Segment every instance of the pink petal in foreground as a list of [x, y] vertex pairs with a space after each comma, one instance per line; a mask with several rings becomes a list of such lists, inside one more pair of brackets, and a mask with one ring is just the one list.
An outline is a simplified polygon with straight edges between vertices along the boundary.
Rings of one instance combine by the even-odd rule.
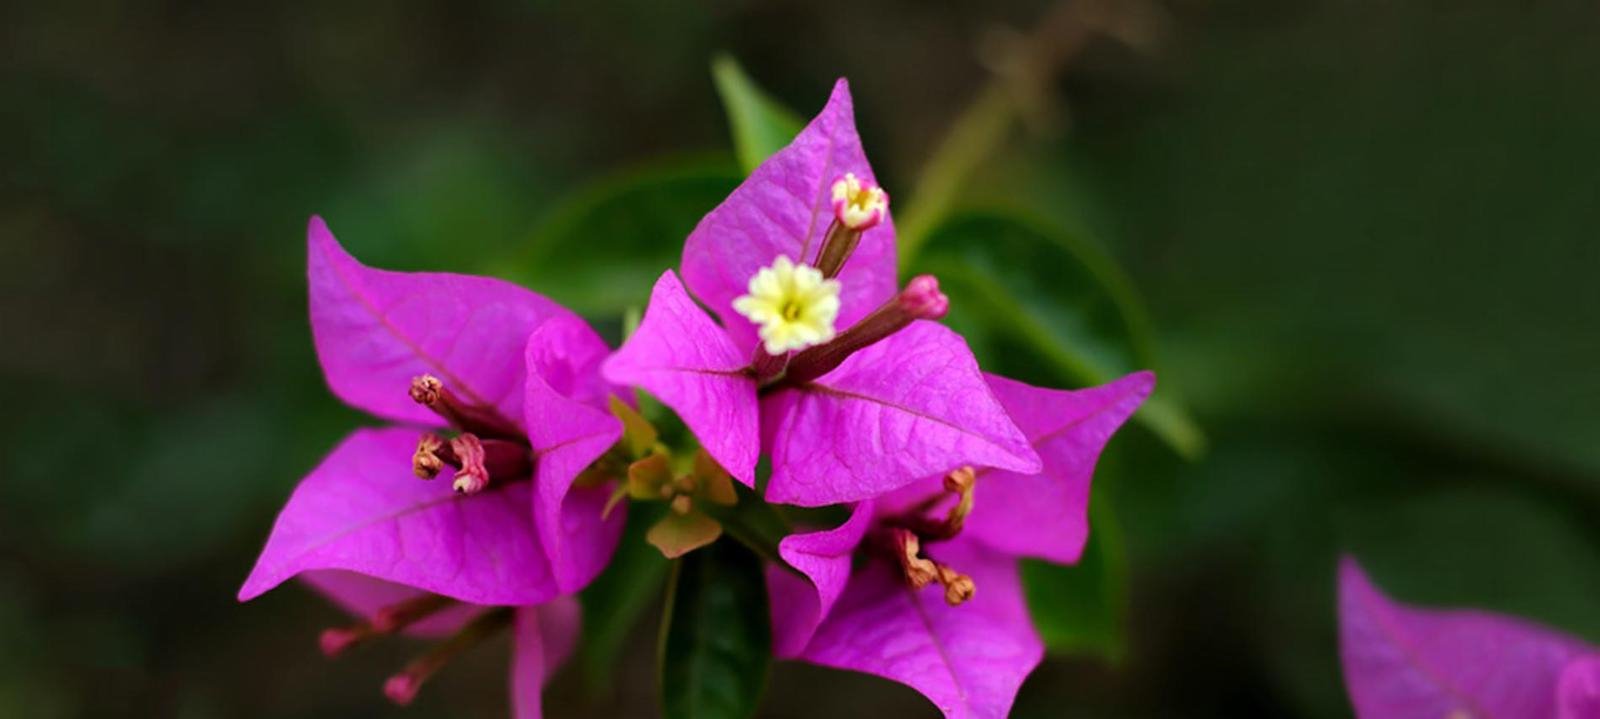
[[280, 514], [259, 560], [238, 594], [241, 601], [250, 600], [295, 575], [310, 570], [341, 569], [478, 604], [520, 605], [542, 602], [557, 592], [541, 548], [529, 509], [532, 492], [528, 482], [515, 482], [474, 495], [456, 495], [447, 480], [422, 481], [413, 474], [410, 461], [419, 433], [416, 429], [358, 429], [301, 482]]
[[311, 322], [317, 353], [330, 388], [346, 403], [385, 418], [403, 422], [438, 424], [438, 417], [410, 399], [407, 391], [412, 377], [432, 373], [466, 401], [497, 408], [512, 424], [522, 421], [522, 348], [530, 331], [548, 318], [571, 314], [552, 301], [513, 284], [490, 278], [442, 273], [401, 273], [368, 268], [353, 258], [339, 244], [320, 217], [312, 217], [308, 231], [308, 272]]
[[1043, 645], [1031, 625], [1024, 602], [1016, 561], [960, 540], [935, 545], [934, 557], [972, 575], [978, 589], [972, 599], [957, 607], [946, 605], [940, 587], [930, 585], [917, 593], [907, 587], [895, 566], [875, 559], [850, 579], [850, 584], [805, 651], [805, 660], [821, 665], [864, 672], [901, 682], [926, 695], [948, 719], [996, 719], [1006, 716], [1024, 679], [1043, 658]]
[[822, 621], [828, 614], [847, 584], [852, 568], [852, 555], [867, 531], [874, 515], [871, 501], [858, 503], [844, 524], [828, 530], [788, 535], [779, 542], [779, 554], [784, 561], [804, 575], [800, 576], [780, 566], [770, 565], [766, 569], [775, 654], [781, 658], [794, 658], [801, 654]]
[[836, 369], [804, 387], [779, 391], [762, 401], [763, 440], [772, 457], [773, 473], [767, 492], [768, 501], [813, 506], [858, 501], [891, 491], [919, 479], [970, 464], [1032, 474], [1040, 469], [1039, 458], [991, 392], [964, 340], [945, 326], [920, 320], [903, 330], [854, 354]]
[[[367, 620], [374, 618], [380, 609], [424, 595], [423, 591], [343, 570], [312, 570], [300, 574], [298, 578], [350, 613]], [[408, 635], [430, 638], [442, 638], [452, 634], [487, 608], [479, 604], [457, 603], [407, 627], [403, 632]]]
[[562, 593], [576, 592], [594, 578], [609, 559], [618, 542], [626, 514], [619, 510], [606, 519], [601, 518], [610, 487], [571, 488], [578, 474], [608, 450], [622, 436], [622, 423], [603, 408], [612, 390], [600, 376], [599, 367], [609, 352], [603, 340], [583, 321], [575, 317], [559, 317], [542, 324], [526, 341], [527, 380], [524, 406], [528, 437], [536, 457], [532, 513], [557, 586]]
[[1138, 372], [1101, 386], [1075, 391], [1038, 388], [995, 375], [986, 375], [990, 388], [1041, 458], [1044, 468], [1034, 475], [992, 470], [981, 474], [975, 490], [975, 505], [964, 530], [993, 548], [1015, 555], [1040, 558], [1059, 563], [1075, 563], [1081, 554], [1089, 532], [1087, 513], [1091, 481], [1096, 462], [1112, 435], [1151, 393], [1156, 379], [1151, 372]]
[[1563, 670], [1558, 683], [1558, 693], [1559, 719], [1594, 719], [1600, 716], [1600, 654], [1593, 654], [1570, 661]]
[[1557, 677], [1571, 659], [1593, 650], [1580, 641], [1519, 619], [1475, 610], [1419, 610], [1393, 602], [1374, 586], [1352, 558], [1342, 559], [1339, 576], [1340, 646], [1347, 688], [1358, 715], [1364, 719], [1465, 716], [1504, 719], [1538, 719], [1556, 716]]
[[[682, 260], [684, 280], [697, 297], [714, 311], [747, 359], [756, 347], [756, 327], [732, 309], [732, 300], [746, 292], [750, 277], [782, 254], [797, 262], [813, 263], [832, 218], [831, 184], [847, 172], [876, 183], [856, 131], [848, 82], [839, 79], [826, 106], [789, 145], [761, 164], [723, 203], [706, 215], [687, 239]], [[895, 231], [887, 215], [880, 225], [865, 232], [839, 277], [842, 284], [841, 309], [835, 326], [843, 330], [893, 296], [896, 290]]]
[[542, 688], [568, 656], [575, 645], [581, 623], [581, 611], [576, 598], [567, 596], [542, 605], [518, 608], [514, 624], [513, 655], [510, 672], [510, 679], [513, 715], [514, 719], [540, 719], [542, 715]]
[[717, 462], [746, 486], [754, 486], [754, 470], [759, 452], [758, 417], [755, 380], [744, 371], [749, 362], [749, 354], [736, 348], [725, 333], [694, 303], [670, 269], [657, 280], [641, 326], [604, 365], [604, 377], [613, 384], [639, 386], [674, 410]]

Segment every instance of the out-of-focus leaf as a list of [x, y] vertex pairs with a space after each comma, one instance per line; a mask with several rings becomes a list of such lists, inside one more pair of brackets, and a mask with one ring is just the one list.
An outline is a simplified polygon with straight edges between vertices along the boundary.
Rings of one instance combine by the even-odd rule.
[[1091, 532], [1082, 557], [1076, 566], [1063, 566], [1032, 559], [1023, 560], [1022, 575], [1031, 616], [1049, 651], [1055, 654], [1095, 654], [1111, 662], [1119, 662], [1125, 650], [1124, 623], [1126, 600], [1127, 567], [1121, 531], [1105, 492], [1095, 489], [1090, 506]]
[[723, 541], [679, 559], [669, 584], [660, 650], [663, 715], [669, 719], [736, 719], [754, 714], [771, 665], [771, 640], [765, 587], [760, 559], [737, 543]]
[[919, 254], [933, 228], [949, 214], [969, 176], [978, 165], [993, 155], [997, 145], [1005, 138], [1016, 116], [1015, 102], [1009, 89], [997, 83], [985, 90], [958, 118], [924, 164], [897, 226], [900, 255], [908, 263]]
[[769, 156], [786, 146], [799, 132], [804, 124], [800, 117], [774, 100], [755, 84], [732, 57], [724, 55], [712, 60], [712, 75], [727, 114], [737, 156], [740, 164], [747, 174]]
[[1527, 494], [1496, 488], [1458, 487], [1425, 492], [1412, 496], [1376, 496], [1349, 508], [1340, 520], [1341, 549], [1360, 559], [1384, 588], [1419, 605], [1470, 606], [1527, 618], [1588, 638], [1600, 637], [1600, 552], [1593, 540], [1593, 520], [1579, 507], [1541, 500]]
[[[1077, 237], [1034, 219], [991, 212], [960, 214], [936, 229], [909, 271], [935, 274], [952, 301], [948, 322], [962, 332], [989, 371], [1041, 385], [1090, 385], [1104, 383], [1134, 370], [1156, 368], [1146, 314], [1128, 280], [1109, 258]], [[1166, 382], [1159, 381], [1156, 391], [1135, 416], [1183, 456], [1193, 458], [1204, 450], [1205, 438]]]
[[[373, 266], [404, 270], [437, 269], [473, 272], [473, 258], [500, 252], [516, 239], [516, 234], [538, 216], [528, 200], [530, 189], [539, 197], [545, 180], [516, 160], [515, 144], [503, 128], [472, 128], [444, 125], [419, 133], [418, 138], [392, 150], [376, 168], [302, 210], [323, 215], [352, 253]], [[197, 207], [210, 206], [247, 191], [236, 187], [219, 193], [217, 186], [234, 173], [225, 165], [210, 173], [220, 177], [190, 190], [190, 201]]]
[[626, 172], [596, 182], [559, 204], [532, 233], [523, 254], [489, 269], [489, 274], [512, 278], [583, 314], [619, 315], [630, 306], [644, 306], [653, 283], [663, 270], [678, 265], [684, 239], [704, 214], [721, 202], [740, 180], [739, 170], [725, 157], [674, 162]]
[[629, 507], [628, 521], [617, 549], [609, 565], [579, 596], [584, 612], [583, 633], [577, 659], [590, 693], [599, 697], [610, 690], [612, 674], [627, 636], [658, 592], [670, 563], [644, 540], [645, 533], [660, 517], [664, 507], [658, 503], [635, 503]]

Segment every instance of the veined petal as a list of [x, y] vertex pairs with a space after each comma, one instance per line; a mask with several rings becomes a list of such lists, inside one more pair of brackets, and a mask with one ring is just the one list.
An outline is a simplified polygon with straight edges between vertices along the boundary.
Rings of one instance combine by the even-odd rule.
[[1151, 372], [1138, 372], [1098, 387], [1074, 391], [1039, 388], [995, 375], [985, 375], [990, 388], [1041, 458], [1043, 469], [1035, 475], [988, 469], [981, 473], [975, 489], [975, 506], [963, 529], [990, 546], [1014, 555], [1035, 557], [1061, 563], [1075, 563], [1081, 554], [1089, 532], [1087, 513], [1091, 481], [1096, 462], [1115, 431], [1132, 415], [1154, 387], [1155, 377]]
[[439, 418], [407, 396], [412, 377], [432, 373], [466, 401], [495, 408], [511, 423], [522, 422], [523, 346], [529, 333], [546, 319], [572, 314], [547, 298], [510, 283], [491, 278], [442, 273], [403, 273], [368, 268], [353, 258], [339, 244], [320, 217], [312, 217], [308, 231], [308, 271], [311, 323], [318, 356], [331, 390], [349, 405], [395, 421], [438, 425]]
[[[802, 263], [814, 262], [833, 217], [832, 184], [847, 172], [876, 183], [857, 134], [848, 83], [839, 79], [827, 104], [788, 146], [765, 161], [720, 205], [705, 216], [686, 241], [682, 263], [683, 278], [690, 288], [717, 316], [747, 359], [757, 345], [756, 326], [732, 309], [732, 300], [746, 293], [750, 279], [782, 254]], [[842, 284], [842, 303], [836, 326], [843, 330], [893, 296], [896, 290], [895, 234], [892, 221], [886, 216], [881, 224], [865, 232], [839, 277]]]
[[410, 462], [419, 434], [415, 429], [362, 429], [353, 433], [301, 482], [280, 514], [258, 562], [238, 594], [241, 601], [252, 599], [295, 575], [309, 570], [341, 569], [478, 604], [517, 605], [541, 602], [557, 593], [529, 509], [533, 494], [528, 482], [516, 482], [467, 496], [455, 494], [448, 481], [425, 481], [415, 478]]
[[581, 625], [581, 609], [575, 597], [565, 596], [542, 605], [517, 608], [514, 626], [514, 640], [510, 679], [513, 715], [514, 719], [542, 719], [542, 688], [570, 654], [576, 643]]
[[755, 380], [745, 372], [751, 355], [736, 348], [728, 336], [694, 302], [670, 270], [658, 279], [640, 327], [603, 366], [604, 377], [613, 384], [639, 386], [674, 410], [710, 453], [732, 476], [748, 486], [754, 485], [754, 470], [759, 453], [758, 412]]
[[1467, 716], [1518, 719], [1556, 716], [1558, 679], [1566, 663], [1595, 650], [1581, 641], [1513, 617], [1473, 610], [1419, 610], [1392, 601], [1374, 586], [1352, 558], [1342, 560], [1339, 573], [1340, 649], [1348, 692], [1358, 715], [1364, 719]]
[[596, 576], [614, 552], [626, 515], [620, 510], [602, 519], [610, 488], [602, 486], [572, 489], [575, 478], [622, 437], [623, 424], [604, 408], [614, 389], [600, 376], [600, 366], [609, 353], [604, 341], [581, 319], [561, 316], [542, 324], [527, 340], [525, 357], [528, 374], [524, 406], [528, 438], [535, 454], [533, 511], [538, 534], [561, 593], [576, 592]]
[[804, 387], [781, 390], [762, 400], [762, 438], [772, 458], [773, 474], [766, 493], [769, 501], [811, 506], [857, 501], [897, 489], [918, 479], [970, 465], [1030, 473], [1040, 470], [1039, 458], [989, 389], [966, 343], [957, 334], [937, 323], [918, 321], [903, 330], [852, 355], [836, 369]]
[[1041, 661], [1044, 647], [1031, 624], [1024, 601], [1016, 560], [960, 539], [938, 545], [929, 553], [971, 575], [978, 588], [972, 599], [956, 607], [949, 606], [936, 585], [916, 591], [909, 588], [895, 566], [883, 560], [872, 560], [852, 577], [844, 593], [806, 648], [803, 659], [820, 665], [863, 672], [894, 680], [916, 689], [934, 703], [947, 719], [998, 719], [1006, 716], [1024, 679]]
[[789, 535], [779, 542], [779, 557], [803, 574], [803, 578], [779, 566], [768, 566], [766, 571], [773, 629], [774, 653], [781, 658], [793, 658], [800, 655], [845, 588], [852, 570], [852, 556], [868, 530], [874, 514], [871, 501], [857, 503], [846, 523], [832, 529]]

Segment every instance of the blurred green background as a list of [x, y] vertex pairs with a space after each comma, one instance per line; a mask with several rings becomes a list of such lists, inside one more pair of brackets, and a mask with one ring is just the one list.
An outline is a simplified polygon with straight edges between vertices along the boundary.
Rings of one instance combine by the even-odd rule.
[[[380, 682], [417, 648], [398, 641], [325, 662], [314, 640], [340, 613], [297, 586], [240, 606], [233, 597], [291, 486], [347, 429], [371, 421], [341, 406], [322, 386], [306, 324], [303, 235], [307, 215], [320, 212], [355, 254], [378, 267], [493, 273], [520, 279], [587, 312], [615, 338], [620, 307], [639, 303], [688, 230], [741, 176], [709, 64], [726, 51], [777, 101], [809, 117], [840, 74], [851, 78], [867, 149], [902, 213], [930, 157], [972, 162], [922, 258], [987, 268], [984, 278], [1058, 331], [1052, 348], [981, 330], [1005, 304], [955, 312], [989, 365], [1063, 385], [1155, 356], [1167, 410], [1120, 434], [1098, 475], [1093, 559], [1059, 579], [1075, 599], [1053, 657], [1022, 688], [1016, 716], [1348, 716], [1334, 642], [1333, 569], [1339, 552], [1353, 552], [1397, 598], [1514, 612], [1600, 642], [1600, 83], [1600, 21], [1591, 2], [1174, 0], [1156, 5], [1023, 2], [619, 2], [157, 3], [71, 0], [0, 7], [0, 307], [11, 348], [0, 356], [6, 393], [7, 470], [0, 484], [0, 717], [504, 716], [504, 645], [485, 647], [447, 670], [405, 711], [383, 702]], [[934, 710], [909, 689], [863, 676], [783, 663], [774, 673], [763, 716], [929, 716]], [[653, 716], [653, 617], [643, 617], [617, 663], [613, 687], [596, 694], [569, 668], [546, 693], [548, 716]], [[1011, 59], [1024, 41], [1056, 72], [1020, 75]]]

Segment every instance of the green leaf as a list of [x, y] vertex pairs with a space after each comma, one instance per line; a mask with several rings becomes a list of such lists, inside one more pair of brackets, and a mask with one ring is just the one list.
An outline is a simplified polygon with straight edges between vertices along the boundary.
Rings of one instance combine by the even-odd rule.
[[[1032, 218], [994, 212], [969, 212], [953, 217], [935, 230], [908, 272], [935, 274], [952, 302], [947, 322], [965, 336], [988, 370], [1037, 384], [1084, 386], [1103, 383], [1138, 369], [1156, 368], [1152, 338], [1144, 310], [1127, 278], [1109, 257], [1075, 235]], [[1203, 452], [1205, 439], [1166, 381], [1135, 416], [1183, 456], [1193, 459]]]
[[723, 541], [685, 556], [675, 564], [669, 586], [660, 647], [660, 676], [664, 717], [668, 719], [735, 719], [754, 715], [771, 665], [771, 642], [765, 586], [760, 559], [738, 543]]
[[1096, 488], [1090, 505], [1091, 533], [1082, 557], [1076, 566], [1063, 566], [1029, 558], [1021, 563], [1024, 588], [1033, 621], [1050, 652], [1057, 654], [1095, 654], [1112, 663], [1120, 661], [1125, 651], [1124, 625], [1126, 602], [1127, 567], [1121, 530], [1105, 494]]
[[679, 262], [683, 240], [705, 214], [723, 200], [742, 178], [737, 168], [726, 157], [672, 162], [629, 171], [596, 182], [563, 201], [533, 230], [523, 255], [490, 270], [490, 274], [512, 278], [582, 314], [618, 316], [630, 306], [643, 306], [658, 275]]
[[733, 58], [723, 54], [712, 61], [712, 75], [727, 114], [739, 163], [747, 174], [768, 157], [789, 144], [802, 128], [804, 123], [799, 116], [774, 100], [756, 85]]
[[606, 568], [579, 596], [584, 612], [582, 638], [577, 659], [591, 696], [605, 696], [611, 692], [612, 673], [629, 632], [658, 593], [658, 586], [663, 582], [670, 564], [656, 549], [645, 542], [645, 533], [660, 517], [665, 507], [659, 504], [634, 504], [629, 509], [627, 524], [614, 556]]
[[908, 262], [919, 254], [933, 227], [950, 213], [968, 179], [977, 167], [992, 157], [1011, 129], [1017, 116], [1011, 89], [995, 82], [978, 96], [956, 120], [939, 144], [930, 152], [896, 224], [901, 257]]

